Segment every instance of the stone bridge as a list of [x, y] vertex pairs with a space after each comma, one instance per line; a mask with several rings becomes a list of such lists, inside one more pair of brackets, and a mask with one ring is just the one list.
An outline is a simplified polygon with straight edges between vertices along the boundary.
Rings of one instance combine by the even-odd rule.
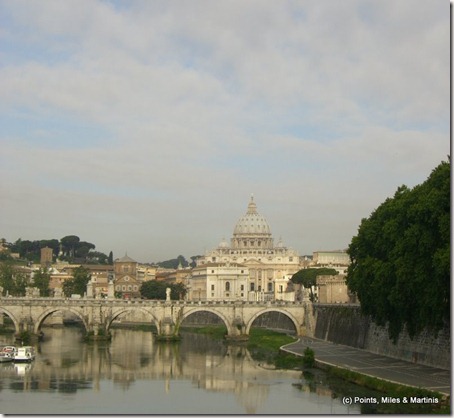
[[140, 311], [150, 318], [150, 323], [156, 325], [158, 336], [167, 337], [179, 336], [179, 327], [187, 317], [198, 312], [210, 312], [222, 319], [227, 329], [227, 338], [237, 338], [244, 339], [248, 337], [251, 326], [258, 317], [268, 312], [278, 312], [285, 315], [293, 322], [297, 335], [305, 335], [306, 331], [305, 316], [307, 308], [307, 302], [285, 302], [281, 301], [271, 302], [219, 301], [199, 301], [195, 302], [179, 301], [102, 299], [83, 298], [79, 299], [35, 298], [20, 298], [2, 297], [0, 301], [0, 313], [5, 314], [12, 320], [17, 334], [26, 331], [36, 335], [40, 333], [41, 326], [46, 318], [56, 312], [69, 311], [81, 319], [88, 335], [95, 338], [108, 335], [112, 322], [123, 314]]

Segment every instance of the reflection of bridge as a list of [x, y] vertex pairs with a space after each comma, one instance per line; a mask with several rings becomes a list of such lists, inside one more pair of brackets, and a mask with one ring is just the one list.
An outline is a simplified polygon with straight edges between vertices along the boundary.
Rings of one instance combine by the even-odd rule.
[[224, 323], [227, 329], [228, 337], [233, 338], [247, 337], [254, 321], [263, 314], [271, 312], [278, 312], [288, 317], [293, 322], [297, 335], [305, 335], [305, 315], [307, 310], [305, 302], [281, 302], [209, 301], [188, 302], [179, 301], [96, 299], [16, 298], [0, 298], [0, 312], [10, 317], [15, 327], [16, 332], [27, 331], [38, 335], [43, 321], [50, 315], [56, 312], [63, 312], [68, 311], [80, 318], [84, 325], [87, 333], [95, 336], [107, 334], [112, 322], [121, 315], [136, 312], [140, 312], [150, 318], [150, 322], [156, 326], [159, 335], [166, 336], [178, 335], [180, 325], [188, 316], [198, 312], [209, 312], [219, 317]]

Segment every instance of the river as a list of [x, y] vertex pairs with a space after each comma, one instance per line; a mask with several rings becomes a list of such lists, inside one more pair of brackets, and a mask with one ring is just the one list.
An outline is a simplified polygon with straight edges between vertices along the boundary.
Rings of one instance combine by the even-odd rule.
[[[76, 414], [115, 414], [126, 415], [137, 414], [156, 415], [175, 414], [260, 414], [360, 414], [360, 407], [343, 405], [340, 397], [335, 397], [329, 387], [306, 380], [300, 371], [277, 370], [252, 359], [246, 347], [232, 345], [201, 335], [184, 333], [181, 341], [177, 343], [156, 342], [151, 332], [125, 329], [112, 329], [112, 340], [108, 342], [83, 343], [81, 330], [76, 327], [46, 327], [44, 340], [37, 344], [37, 358], [31, 363], [0, 363], [0, 412], [4, 414]], [[12, 343], [12, 336], [0, 335], [0, 344]]]

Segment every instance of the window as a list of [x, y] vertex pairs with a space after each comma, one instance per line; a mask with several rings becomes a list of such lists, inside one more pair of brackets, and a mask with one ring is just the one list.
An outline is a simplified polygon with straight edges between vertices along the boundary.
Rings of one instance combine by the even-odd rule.
[[268, 284], [268, 291], [272, 291], [273, 290], [272, 287], [272, 282], [271, 282], [269, 283]]
[[255, 290], [255, 284], [254, 283], [250, 283], [250, 290], [253, 291]]
[[213, 283], [211, 286], [211, 290], [214, 291], [215, 290], [215, 286]]
[[230, 291], [230, 282], [226, 282], [225, 285], [225, 290], [226, 292]]
[[243, 291], [244, 290], [244, 286], [243, 283], [240, 287], [240, 290]]

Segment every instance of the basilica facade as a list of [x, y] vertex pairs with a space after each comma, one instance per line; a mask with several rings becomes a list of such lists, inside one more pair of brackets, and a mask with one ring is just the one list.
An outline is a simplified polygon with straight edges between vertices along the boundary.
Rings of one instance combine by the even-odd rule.
[[254, 300], [287, 300], [291, 296], [288, 291], [288, 282], [292, 275], [300, 269], [300, 257], [296, 251], [285, 246], [280, 239], [275, 246], [270, 227], [265, 217], [258, 212], [253, 196], [251, 196], [246, 213], [240, 217], [234, 228], [229, 244], [224, 238], [217, 247], [206, 252], [204, 256], [199, 257], [196, 262], [198, 268], [214, 263], [221, 264], [226, 267], [240, 265], [246, 267], [248, 275], [247, 287], [241, 299]]

